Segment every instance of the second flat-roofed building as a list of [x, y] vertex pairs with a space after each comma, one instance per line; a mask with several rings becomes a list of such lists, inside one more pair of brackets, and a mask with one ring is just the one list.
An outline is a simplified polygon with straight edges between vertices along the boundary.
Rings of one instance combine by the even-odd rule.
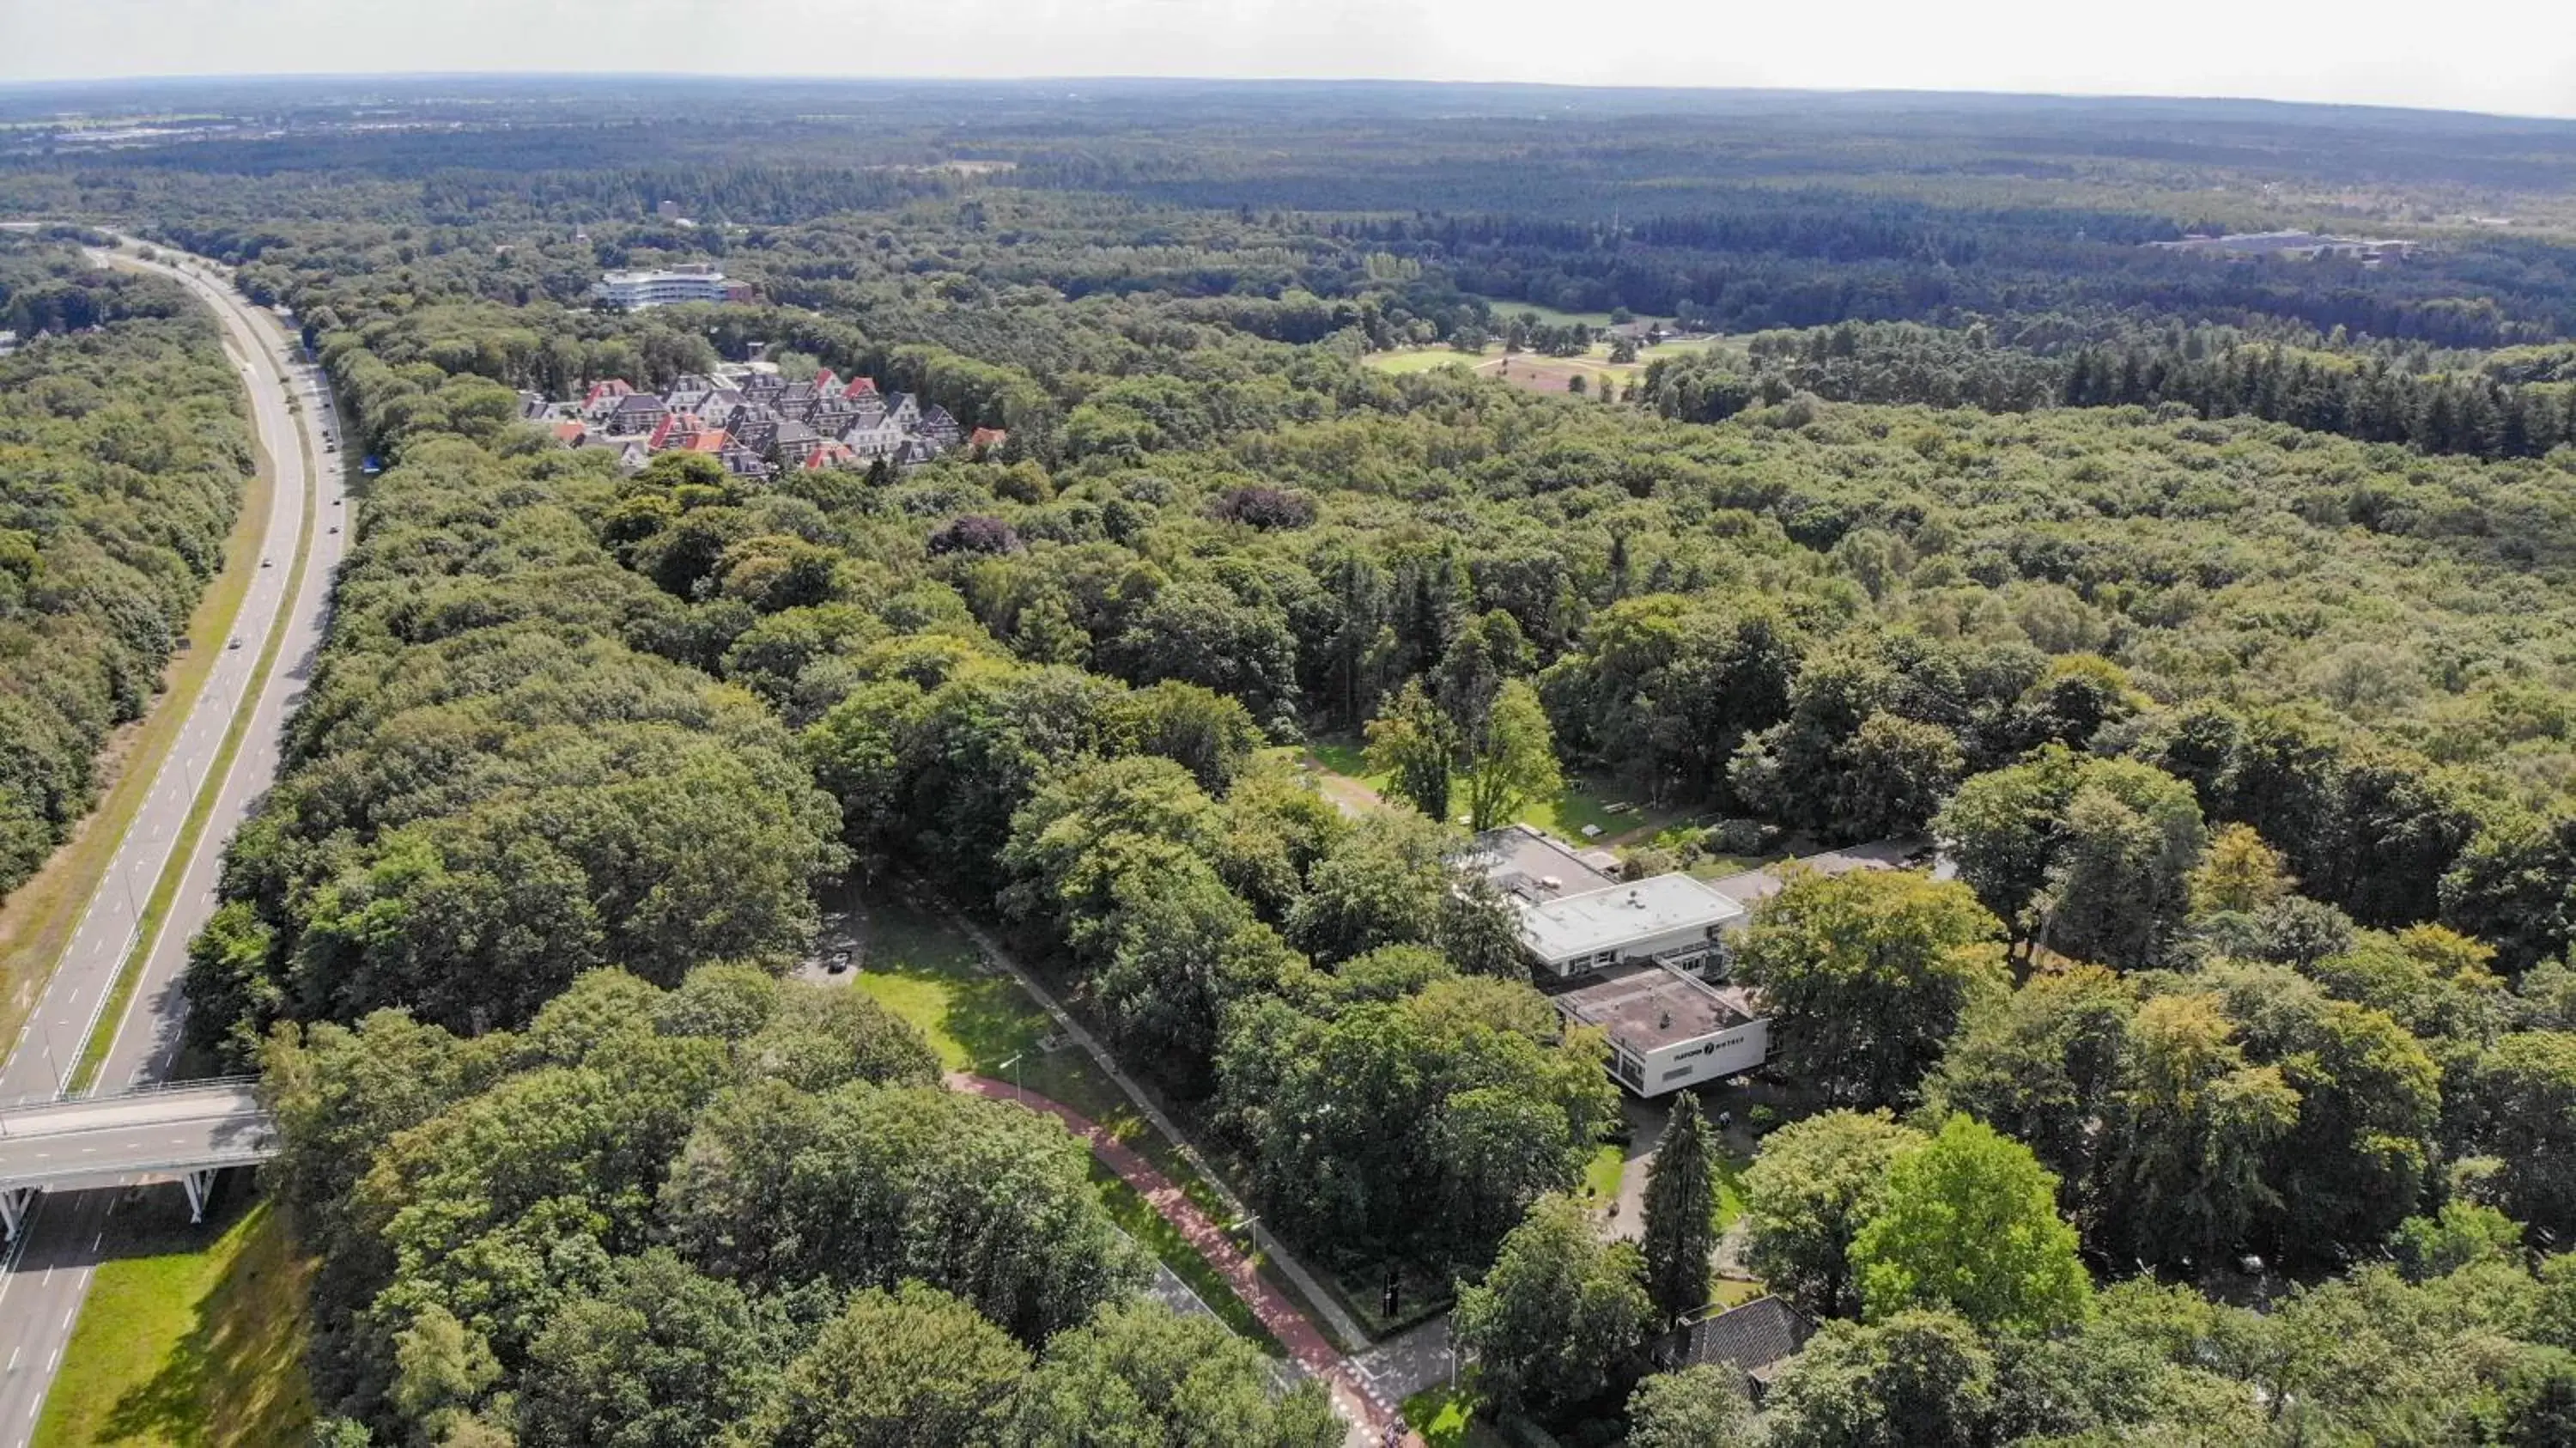
[[1652, 963], [1696, 971], [1721, 949], [1721, 933], [1745, 921], [1745, 906], [1686, 874], [1673, 873], [1525, 903], [1519, 914], [1524, 948], [1542, 973], [1564, 978], [1622, 963]]

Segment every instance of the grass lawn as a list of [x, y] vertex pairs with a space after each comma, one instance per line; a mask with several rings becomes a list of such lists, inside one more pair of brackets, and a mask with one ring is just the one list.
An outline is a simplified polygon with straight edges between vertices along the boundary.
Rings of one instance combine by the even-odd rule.
[[1470, 1392], [1442, 1387], [1429, 1388], [1404, 1401], [1401, 1411], [1406, 1424], [1421, 1435], [1430, 1448], [1509, 1448], [1508, 1442], [1495, 1429], [1473, 1417], [1475, 1399]]
[[1715, 1278], [1710, 1285], [1710, 1299], [1712, 1304], [1722, 1309], [1729, 1309], [1757, 1299], [1768, 1294], [1767, 1284], [1758, 1281], [1730, 1278]]
[[1714, 1227], [1721, 1235], [1744, 1213], [1746, 1204], [1742, 1178], [1748, 1162], [1723, 1149], [1711, 1151], [1713, 1181], [1716, 1197]]
[[1626, 1159], [1626, 1148], [1613, 1143], [1596, 1147], [1585, 1168], [1583, 1175], [1583, 1188], [1589, 1204], [1598, 1205], [1615, 1200], [1620, 1186]]
[[[1534, 825], [1576, 846], [1643, 842], [1689, 818], [1686, 812], [1639, 805], [1614, 814], [1608, 806], [1628, 802], [1623, 792], [1601, 781], [1569, 776], [1563, 789], [1553, 797], [1533, 802], [1517, 814], [1517, 820]], [[1385, 793], [1392, 776], [1368, 771], [1361, 742], [1345, 736], [1315, 740], [1306, 751], [1323, 769], [1377, 793]], [[1453, 807], [1464, 799], [1464, 780], [1453, 780]], [[1599, 838], [1587, 840], [1582, 831], [1588, 824], [1601, 830]]]
[[[1624, 794], [1596, 782], [1569, 776], [1565, 786], [1555, 797], [1535, 802], [1520, 812], [1517, 819], [1537, 826], [1571, 843], [1606, 846], [1648, 840], [1685, 816], [1681, 812], [1660, 809], [1626, 800]], [[1582, 830], [1587, 826], [1601, 830], [1599, 838], [1587, 840]], [[1627, 802], [1634, 806], [1614, 815], [1608, 805]]]
[[[986, 969], [975, 946], [932, 910], [890, 895], [867, 903], [867, 950], [854, 985], [924, 1032], [947, 1070], [968, 1071], [1013, 1083], [1078, 1110], [1142, 1155], [1219, 1222], [1233, 1215], [1230, 1208], [1080, 1047], [1066, 1042], [1050, 1052], [1037, 1044], [1056, 1029], [1052, 1018], [1007, 975]], [[1279, 1347], [1215, 1268], [1094, 1159], [1095, 1179], [1113, 1184], [1102, 1195], [1112, 1214], [1236, 1330], [1274, 1352]], [[1248, 1242], [1243, 1248], [1258, 1268], [1265, 1256]]]
[[[263, 1200], [223, 1224], [189, 1227], [177, 1193], [161, 1187], [148, 1198], [151, 1217], [133, 1251], [100, 1266], [34, 1437], [35, 1448], [89, 1448], [93, 1445], [166, 1445], [170, 1448], [260, 1448], [303, 1442], [314, 1414], [303, 1365], [306, 1334], [305, 1291], [314, 1263], [296, 1256], [283, 1216]], [[237, 1178], [229, 1190], [247, 1196]]]

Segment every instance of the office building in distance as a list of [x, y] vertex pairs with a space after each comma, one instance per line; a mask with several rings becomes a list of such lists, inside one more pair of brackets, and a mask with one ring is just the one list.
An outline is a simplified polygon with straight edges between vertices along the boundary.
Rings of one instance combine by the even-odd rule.
[[752, 295], [747, 284], [727, 280], [720, 268], [708, 263], [692, 263], [665, 269], [608, 271], [593, 288], [593, 296], [607, 305], [628, 311], [686, 302], [748, 301]]

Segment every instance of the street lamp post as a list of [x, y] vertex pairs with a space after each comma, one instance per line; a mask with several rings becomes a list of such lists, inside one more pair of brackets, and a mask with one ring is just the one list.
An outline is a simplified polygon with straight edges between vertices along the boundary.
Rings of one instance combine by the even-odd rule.
[[1026, 1095], [1021, 1085], [1021, 1076], [1020, 1067], [1025, 1057], [1025, 1051], [1013, 1056], [1000, 1065], [1012, 1071], [1012, 1082], [1015, 1094]]

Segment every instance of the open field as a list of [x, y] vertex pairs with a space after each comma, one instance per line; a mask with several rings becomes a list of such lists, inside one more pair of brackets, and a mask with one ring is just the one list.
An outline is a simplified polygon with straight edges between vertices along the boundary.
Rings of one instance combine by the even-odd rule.
[[1540, 324], [1560, 326], [1577, 323], [1598, 328], [1612, 326], [1612, 316], [1608, 311], [1586, 312], [1573, 312], [1524, 301], [1503, 298], [1485, 297], [1497, 323], [1526, 314], [1534, 315]]
[[[265, 1448], [302, 1442], [314, 1413], [302, 1366], [306, 1339], [305, 1292], [315, 1263], [297, 1256], [284, 1216], [266, 1201], [256, 1200], [227, 1223], [189, 1226], [177, 1195], [164, 1189], [144, 1199], [163, 1219], [136, 1235], [131, 1254], [100, 1265], [33, 1440], [37, 1448], [106, 1448], [110, 1445], [165, 1445], [169, 1448]], [[249, 1198], [246, 1181], [236, 1178], [228, 1188], [235, 1198]]]
[[1570, 393], [1572, 378], [1584, 377], [1586, 395], [1596, 395], [1604, 383], [1622, 388], [1644, 375], [1646, 365], [1654, 360], [1705, 350], [1720, 343], [1718, 338], [1699, 337], [1686, 340], [1667, 340], [1639, 350], [1637, 363], [1611, 363], [1607, 343], [1596, 343], [1581, 356], [1553, 357], [1527, 351], [1506, 355], [1500, 342], [1489, 343], [1479, 354], [1464, 353], [1445, 345], [1405, 348], [1369, 354], [1364, 360], [1369, 367], [1396, 374], [1421, 374], [1456, 365], [1534, 392]]

